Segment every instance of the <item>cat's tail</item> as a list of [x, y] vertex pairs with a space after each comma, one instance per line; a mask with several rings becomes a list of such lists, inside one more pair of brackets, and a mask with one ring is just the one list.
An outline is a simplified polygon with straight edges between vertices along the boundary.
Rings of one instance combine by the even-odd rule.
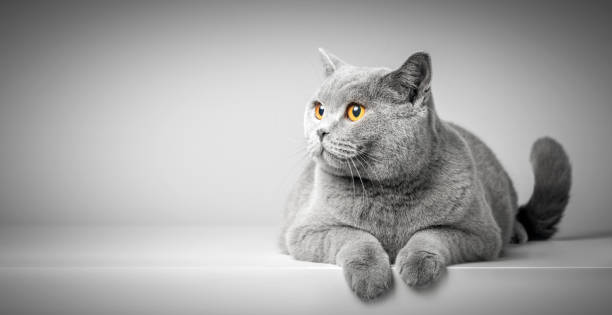
[[561, 145], [556, 141], [549, 137], [544, 137], [539, 139], [533, 144], [531, 152], [530, 159], [534, 171], [535, 183], [533, 193], [529, 201], [524, 205], [520, 207], [517, 216], [517, 220], [522, 224], [526, 231], [528, 236], [528, 240], [544, 240], [550, 238], [557, 230], [556, 226], [561, 219], [569, 200], [569, 193], [571, 185], [571, 167], [568, 156]]

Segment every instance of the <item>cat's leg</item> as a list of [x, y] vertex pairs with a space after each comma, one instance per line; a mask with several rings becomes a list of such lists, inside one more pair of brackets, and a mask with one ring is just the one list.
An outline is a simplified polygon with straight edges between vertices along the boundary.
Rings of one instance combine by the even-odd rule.
[[473, 261], [491, 260], [498, 257], [502, 248], [502, 240], [498, 229], [493, 228], [475, 233], [448, 227], [441, 227], [422, 230], [414, 234], [407, 243], [399, 252], [396, 259], [399, 273], [404, 282], [410, 286], [418, 288], [428, 286], [437, 280], [444, 272], [447, 265]]
[[379, 241], [371, 234], [361, 230], [345, 226], [326, 226], [305, 225], [291, 228], [288, 232], [287, 243], [289, 252], [295, 259], [317, 262], [336, 264], [341, 266], [348, 284], [358, 297], [367, 300], [379, 296], [391, 287], [393, 279], [388, 256]]

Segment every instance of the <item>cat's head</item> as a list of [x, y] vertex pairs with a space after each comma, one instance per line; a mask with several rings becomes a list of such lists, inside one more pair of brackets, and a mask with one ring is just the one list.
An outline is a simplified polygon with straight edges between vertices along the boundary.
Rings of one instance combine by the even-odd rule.
[[307, 105], [304, 116], [304, 124], [308, 153], [323, 170], [336, 175], [360, 177], [378, 181], [413, 174], [423, 167], [431, 154], [431, 144], [435, 136], [435, 125], [436, 117], [430, 90], [431, 72], [430, 57], [425, 53], [415, 53], [397, 70], [353, 66], [320, 49], [321, 58], [324, 66], [325, 78], [321, 86]]

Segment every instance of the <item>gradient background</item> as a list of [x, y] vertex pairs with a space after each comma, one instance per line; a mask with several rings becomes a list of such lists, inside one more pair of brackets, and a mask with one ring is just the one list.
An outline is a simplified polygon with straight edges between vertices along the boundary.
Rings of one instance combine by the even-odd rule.
[[522, 202], [529, 198], [533, 182], [528, 157], [531, 143], [541, 135], [554, 135], [566, 148], [574, 165], [574, 183], [571, 201], [561, 228], [560, 236], [586, 235], [611, 231], [612, 142], [611, 105], [612, 10], [603, 3], [510, 1], [498, 2], [356, 2], [220, 2], [214, 3], [76, 2], [0, 3], [0, 225], [274, 225], [279, 223], [284, 199], [303, 163], [302, 108], [323, 78], [316, 48], [323, 47], [352, 64], [397, 67], [414, 51], [425, 50], [431, 54], [434, 68], [433, 91], [440, 117], [463, 125], [483, 138], [494, 150], [514, 180]]

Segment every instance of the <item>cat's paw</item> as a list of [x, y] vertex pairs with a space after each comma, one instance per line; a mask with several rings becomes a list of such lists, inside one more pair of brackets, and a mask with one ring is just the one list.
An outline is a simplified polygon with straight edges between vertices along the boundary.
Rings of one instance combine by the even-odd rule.
[[364, 249], [359, 254], [346, 259], [342, 265], [345, 277], [351, 290], [362, 300], [370, 300], [380, 296], [392, 287], [393, 277], [391, 268], [387, 254], [381, 254], [376, 251]]
[[423, 288], [428, 286], [435, 282], [445, 271], [445, 265], [441, 256], [437, 254], [425, 251], [416, 251], [398, 259], [399, 273], [403, 281], [410, 286], [416, 288]]

